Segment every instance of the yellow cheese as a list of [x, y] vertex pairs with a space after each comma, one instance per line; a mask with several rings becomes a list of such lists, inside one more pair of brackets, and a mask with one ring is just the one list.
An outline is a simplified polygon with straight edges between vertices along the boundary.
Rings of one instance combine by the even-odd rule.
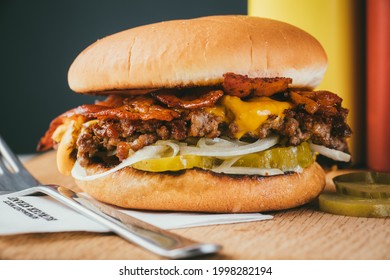
[[57, 166], [60, 173], [66, 175], [70, 175], [71, 170], [74, 164], [74, 160], [71, 156], [76, 144], [77, 138], [81, 129], [83, 121], [82, 116], [74, 120], [69, 119], [65, 121], [62, 125], [57, 128], [53, 134], [53, 140], [59, 143], [57, 147]]
[[63, 137], [68, 128], [69, 124], [69, 122], [67, 122], [63, 124], [59, 126], [58, 126], [52, 135], [52, 140], [53, 138], [54, 142], [59, 143]]
[[226, 122], [227, 120], [225, 109], [223, 106], [219, 105], [216, 106], [207, 108], [206, 107], [207, 112], [216, 116], [222, 118], [222, 120]]
[[237, 126], [238, 130], [234, 136], [239, 139], [247, 133], [251, 133], [256, 135], [256, 130], [267, 120], [270, 115], [275, 115], [278, 117], [283, 117], [285, 110], [291, 107], [291, 103], [285, 102], [277, 101], [267, 97], [258, 97], [245, 101], [241, 100], [239, 97], [226, 95], [222, 98], [221, 105], [209, 109], [209, 112], [224, 118], [224, 121], [228, 121], [235, 124]]

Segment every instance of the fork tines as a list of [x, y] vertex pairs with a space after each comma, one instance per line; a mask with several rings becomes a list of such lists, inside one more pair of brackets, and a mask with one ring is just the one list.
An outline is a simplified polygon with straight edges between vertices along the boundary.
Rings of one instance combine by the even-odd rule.
[[39, 181], [36, 180], [25, 168], [18, 158], [12, 151], [8, 146], [2, 137], [0, 135], [0, 191], [16, 191], [39, 185]]

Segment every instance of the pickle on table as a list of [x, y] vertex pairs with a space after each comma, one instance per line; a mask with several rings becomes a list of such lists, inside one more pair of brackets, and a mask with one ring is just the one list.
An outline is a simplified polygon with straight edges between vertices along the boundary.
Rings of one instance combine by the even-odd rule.
[[352, 196], [343, 195], [338, 193], [323, 193], [318, 198], [320, 211], [321, 210], [328, 213], [339, 215], [351, 216], [360, 217], [386, 217], [390, 216], [390, 200], [386, 199], [378, 199], [360, 198]]
[[352, 173], [336, 176], [333, 180], [336, 186], [336, 189], [339, 193], [363, 198], [382, 199], [390, 199], [390, 173], [370, 172], [359, 172], [355, 173]]
[[304, 142], [298, 146], [278, 147], [269, 149], [265, 151], [260, 152], [246, 155], [240, 158], [233, 166], [247, 167], [262, 168], [277, 168], [285, 171], [288, 170], [293, 170], [299, 166], [300, 167], [304, 168], [312, 164], [313, 160], [313, 156], [308, 143]]
[[377, 199], [390, 199], [390, 186], [388, 185], [368, 184], [346, 183], [339, 183], [341, 184], [336, 184], [336, 188], [339, 193], [352, 196], [364, 198]]

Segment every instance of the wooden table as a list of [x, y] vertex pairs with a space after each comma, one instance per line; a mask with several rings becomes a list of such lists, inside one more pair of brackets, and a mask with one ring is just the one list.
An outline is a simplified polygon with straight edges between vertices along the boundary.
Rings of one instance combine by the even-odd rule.
[[[182, 229], [173, 230], [174, 232], [195, 240], [218, 243], [222, 245], [223, 249], [219, 254], [202, 258], [203, 259], [390, 259], [390, 218], [359, 218], [333, 215], [319, 212], [314, 203], [299, 208], [272, 213], [275, 219], [265, 221]], [[139, 259], [161, 259], [155, 255], [137, 247], [110, 233], [104, 234], [81, 232], [71, 233], [47, 233], [6, 236], [0, 236], [0, 259]], [[75, 187], [72, 177], [65, 177], [59, 174], [56, 168], [54, 152], [49, 152], [31, 160], [26, 164], [30, 171], [43, 183], [54, 183]], [[337, 172], [329, 172], [327, 180], [327, 189], [334, 188], [330, 180]]]

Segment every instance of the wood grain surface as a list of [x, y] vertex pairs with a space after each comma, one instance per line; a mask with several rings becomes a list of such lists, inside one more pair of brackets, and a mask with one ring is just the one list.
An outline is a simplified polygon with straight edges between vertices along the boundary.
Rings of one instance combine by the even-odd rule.
[[[219, 243], [224, 247], [219, 254], [200, 258], [204, 259], [372, 259], [390, 259], [390, 218], [360, 218], [332, 215], [318, 211], [316, 204], [312, 204], [286, 211], [272, 212], [275, 219], [256, 222], [201, 227], [173, 230], [174, 232], [198, 241]], [[154, 259], [160, 259], [160, 257], [146, 251], [110, 233], [103, 233], [74, 232], [70, 233], [47, 233], [0, 236], [0, 259], [129, 259], [133, 260]], [[43, 183], [52, 183], [75, 187], [72, 178], [60, 175], [56, 169], [55, 152], [49, 152], [31, 160], [26, 164], [29, 170]], [[335, 188], [331, 182], [331, 178], [340, 172], [335, 171], [327, 173], [327, 189]]]

